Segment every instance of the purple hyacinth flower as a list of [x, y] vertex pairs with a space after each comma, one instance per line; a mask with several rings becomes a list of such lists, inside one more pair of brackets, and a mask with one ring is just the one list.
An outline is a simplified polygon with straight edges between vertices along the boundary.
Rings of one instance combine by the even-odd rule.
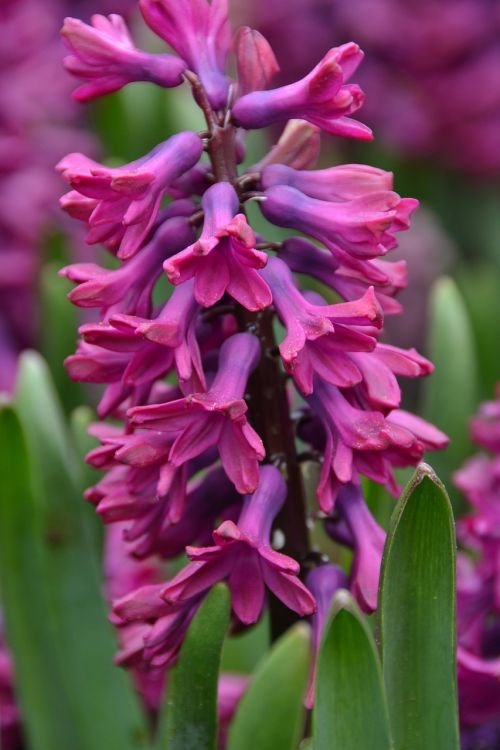
[[137, 81], [148, 81], [167, 88], [179, 85], [186, 66], [183, 60], [170, 54], [153, 55], [138, 49], [134, 45], [124, 20], [121, 16], [113, 14], [108, 17], [101, 15], [92, 16], [91, 25], [74, 18], [66, 18], [62, 31], [63, 41], [71, 54], [64, 59], [65, 68], [76, 77], [81, 78], [85, 83], [77, 88], [73, 95], [74, 100], [85, 102], [100, 96], [119, 90], [129, 83]]
[[382, 325], [382, 316], [373, 289], [369, 289], [362, 299], [352, 302], [329, 305], [315, 305], [308, 301], [298, 290], [288, 267], [284, 262], [272, 257], [262, 274], [271, 287], [275, 307], [286, 330], [286, 336], [279, 349], [285, 368], [292, 376], [303, 393], [310, 395], [313, 391], [313, 380], [315, 373], [328, 382], [341, 387], [349, 387], [361, 381], [362, 374], [349, 354], [355, 351], [370, 351], [376, 346], [376, 337]]
[[[365, 502], [361, 486], [354, 483], [350, 483], [342, 487], [337, 498], [335, 508], [340, 524], [344, 524], [350, 537], [349, 544], [353, 549], [354, 554], [350, 577], [350, 588], [359, 605], [364, 612], [371, 613], [377, 608], [378, 589], [380, 570], [386, 535], [382, 528], [376, 523]], [[326, 529], [335, 540], [337, 519], [326, 519]], [[341, 543], [346, 540], [340, 539]]]
[[272, 223], [304, 232], [324, 243], [340, 263], [351, 265], [353, 261], [364, 261], [385, 255], [388, 251], [398, 246], [395, 233], [409, 229], [411, 213], [418, 207], [418, 201], [411, 199], [401, 199], [398, 194], [391, 191], [380, 191], [362, 194], [355, 198], [342, 201], [326, 201], [309, 197], [295, 188], [285, 185], [272, 187], [265, 191], [266, 200], [259, 204], [264, 215]]
[[483, 447], [495, 453], [500, 453], [500, 386], [497, 386], [497, 401], [488, 401], [481, 404], [478, 414], [471, 419], [471, 436], [474, 441]]
[[205, 215], [203, 230], [199, 239], [193, 244], [169, 259], [164, 264], [164, 270], [172, 284], [178, 284], [195, 277], [195, 298], [203, 307], [208, 307], [216, 303], [226, 292], [249, 310], [258, 310], [269, 306], [272, 301], [271, 292], [258, 270], [264, 267], [267, 262], [267, 254], [255, 249], [256, 239], [243, 214], [238, 213], [240, 205], [236, 191], [229, 183], [224, 182], [215, 184], [203, 194], [202, 205]]
[[124, 644], [115, 658], [115, 663], [124, 666], [146, 666], [151, 670], [163, 670], [172, 665], [176, 660], [187, 630], [202, 600], [202, 596], [195, 597], [185, 604], [174, 606], [167, 604], [160, 595], [166, 584], [162, 583], [143, 586], [113, 602], [113, 620], [116, 625], [132, 623], [137, 626], [128, 642]]
[[191, 391], [202, 391], [207, 389], [201, 359], [200, 349], [196, 333], [199, 307], [194, 298], [192, 282], [188, 282], [175, 289], [168, 301], [160, 311], [157, 316], [152, 319], [143, 318], [132, 315], [115, 314], [110, 317], [110, 324], [125, 336], [129, 336], [136, 341], [145, 340], [172, 350], [176, 369], [179, 381]]
[[236, 124], [248, 129], [261, 128], [276, 122], [296, 118], [305, 120], [331, 134], [357, 138], [371, 141], [372, 135], [370, 128], [348, 117], [362, 106], [364, 98], [359, 86], [346, 84], [362, 60], [363, 54], [357, 45], [351, 42], [338, 47], [331, 49], [312, 71], [304, 78], [292, 84], [268, 91], [258, 91], [248, 94], [237, 101], [233, 109], [233, 118]]
[[259, 486], [254, 494], [246, 498], [237, 524], [230, 521], [224, 522], [213, 534], [215, 546], [202, 548], [188, 547], [186, 551], [191, 561], [161, 592], [162, 599], [173, 605], [189, 602], [220, 580], [227, 580], [232, 596], [232, 605], [235, 614], [242, 623], [249, 624], [257, 621], [263, 609], [266, 586], [288, 607], [302, 615], [311, 614], [316, 608], [314, 597], [298, 578], [300, 567], [295, 560], [273, 550], [270, 545], [271, 526], [286, 498], [286, 485], [278, 469], [269, 465], [262, 468]]
[[152, 150], [149, 154], [127, 165], [115, 168], [105, 167], [80, 154], [70, 154], [58, 164], [58, 170], [75, 191], [86, 197], [97, 201], [89, 220], [90, 230], [85, 240], [90, 244], [105, 241], [119, 233], [120, 237], [118, 255], [120, 259], [127, 259], [136, 254], [147, 237], [159, 212], [162, 198], [171, 184], [184, 173], [196, 164], [202, 153], [203, 145], [198, 135], [192, 132], [183, 132], [172, 137]]
[[[127, 313], [145, 317], [151, 313], [151, 298], [154, 286], [162, 271], [162, 262], [170, 253], [174, 254], [194, 237], [194, 230], [186, 217], [174, 216], [162, 223], [149, 242], [139, 253], [115, 270], [106, 269], [92, 263], [79, 263], [63, 268], [59, 273], [78, 285], [69, 295], [69, 299], [75, 304], [81, 307], [100, 308], [108, 315], [115, 309], [121, 313]], [[186, 210], [191, 213], [189, 201]]]
[[225, 74], [226, 61], [231, 48], [232, 39], [228, 18], [228, 0], [146, 0], [140, 0], [140, 8], [145, 21], [156, 34], [162, 38], [185, 60], [188, 65], [199, 77], [205, 89], [210, 102], [215, 109], [221, 108], [226, 104], [229, 90], [229, 80]]
[[402, 261], [391, 263], [378, 259], [363, 262], [363, 269], [366, 273], [341, 265], [331, 253], [318, 247], [304, 238], [296, 237], [284, 241], [280, 253], [280, 258], [285, 261], [292, 271], [303, 274], [307, 273], [330, 287], [346, 300], [355, 300], [364, 294], [369, 286], [373, 286], [385, 316], [401, 313], [402, 307], [400, 303], [392, 297], [407, 286], [406, 262]]
[[264, 189], [279, 185], [287, 185], [295, 188], [310, 197], [325, 201], [342, 202], [350, 201], [365, 195], [383, 192], [392, 192], [393, 186], [393, 173], [362, 164], [349, 164], [318, 170], [301, 170], [282, 164], [272, 164], [264, 169], [262, 175], [262, 185]]
[[335, 594], [340, 589], [348, 589], [348, 582], [345, 573], [338, 565], [326, 564], [315, 568], [307, 575], [306, 584], [316, 601], [317, 607], [316, 612], [311, 616], [312, 634], [313, 658], [306, 695], [305, 704], [308, 709], [312, 709], [314, 701], [314, 696], [317, 668], [317, 661], [322, 635]]
[[324, 429], [324, 441], [321, 446], [325, 453], [317, 493], [320, 508], [327, 513], [332, 510], [341, 487], [350, 482], [359, 482], [358, 474], [363, 474], [374, 481], [384, 485], [395, 495], [399, 494], [400, 489], [393, 476], [393, 468], [417, 465], [422, 458], [424, 451], [441, 449], [448, 444], [448, 438], [439, 430], [423, 420], [402, 410], [394, 410], [386, 417], [379, 411], [364, 408], [355, 398], [355, 386], [352, 394], [345, 393], [315, 377], [313, 394], [306, 399], [320, 419]]
[[250, 334], [236, 334], [225, 341], [220, 350], [218, 372], [208, 392], [190, 394], [184, 398], [166, 403], [132, 408], [129, 413], [132, 423], [137, 426], [166, 433], [178, 433], [170, 451], [169, 460], [177, 467], [213, 446], [217, 446], [223, 467], [238, 491], [244, 494], [255, 490], [259, 481], [258, 462], [264, 458], [265, 453], [262, 441], [246, 419], [247, 406], [243, 398], [249, 375], [257, 364], [260, 354], [258, 340]]

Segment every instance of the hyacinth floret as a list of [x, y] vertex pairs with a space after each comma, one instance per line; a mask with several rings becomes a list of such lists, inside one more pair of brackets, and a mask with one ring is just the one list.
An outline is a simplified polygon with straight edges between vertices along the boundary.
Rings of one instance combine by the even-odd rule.
[[[72, 190], [61, 200], [63, 210], [88, 226], [87, 243], [102, 243], [120, 262], [112, 270], [89, 263], [72, 265], [60, 272], [75, 284], [69, 298], [78, 306], [100, 310], [100, 322], [83, 324], [77, 352], [66, 361], [73, 379], [106, 385], [97, 413], [115, 421], [91, 427], [101, 444], [88, 455], [89, 463], [107, 473], [85, 494], [106, 524], [118, 525], [126, 553], [141, 566], [150, 554], [169, 560], [185, 551], [190, 561], [172, 579], [145, 583], [116, 597], [112, 618], [122, 634], [119, 664], [162, 671], [175, 661], [187, 627], [212, 584], [223, 579], [230, 587], [234, 625], [241, 629], [257, 621], [269, 602], [274, 632], [282, 631], [291, 617], [314, 615], [315, 644], [328, 602], [338, 586], [349, 586], [365, 611], [374, 610], [384, 534], [371, 516], [360, 489], [363, 475], [399, 493], [396, 468], [418, 464], [426, 450], [443, 448], [448, 440], [438, 429], [402, 409], [398, 376], [419, 377], [430, 374], [433, 365], [413, 350], [403, 350], [380, 342], [385, 314], [398, 314], [402, 308], [394, 296], [407, 284], [404, 263], [389, 261], [399, 232], [407, 230], [418, 202], [394, 192], [392, 173], [356, 163], [314, 171], [322, 134], [370, 140], [370, 129], [350, 117], [361, 108], [364, 93], [350, 80], [364, 56], [355, 42], [331, 49], [306, 77], [285, 87], [268, 88], [279, 64], [265, 38], [246, 26], [232, 37], [225, 0], [139, 0], [146, 24], [174, 51], [154, 56], [137, 50], [121, 18], [94, 17], [91, 27], [67, 18], [63, 32], [71, 53], [66, 66], [82, 83], [76, 98], [88, 99], [141, 80], [169, 88], [185, 82], [206, 119], [206, 131], [176, 134], [133, 163], [107, 168], [80, 154], [69, 154], [57, 167]], [[323, 560], [312, 554], [308, 538], [311, 523], [324, 523], [329, 534], [355, 551], [350, 580], [330, 565], [304, 574]], [[243, 167], [245, 131], [281, 123], [277, 143], [255, 164]], [[266, 222], [292, 230], [284, 243], [251, 228], [246, 204], [256, 201]], [[317, 506], [306, 512], [302, 463], [318, 464]], [[158, 299], [157, 281], [170, 281], [168, 296]], [[237, 80], [230, 79], [227, 64], [237, 71]], [[301, 288], [304, 274], [314, 283]]]

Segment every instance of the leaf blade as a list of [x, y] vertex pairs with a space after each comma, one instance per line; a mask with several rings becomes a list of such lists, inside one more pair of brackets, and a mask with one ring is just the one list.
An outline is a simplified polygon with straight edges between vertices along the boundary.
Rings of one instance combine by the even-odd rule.
[[[307, 681], [310, 656], [309, 634], [307, 628], [300, 624], [293, 628], [279, 640], [257, 670], [250, 686], [242, 699], [230, 728], [228, 742], [228, 750], [252, 750], [257, 747], [261, 750], [293, 750], [297, 747], [304, 724], [305, 714], [303, 703]], [[296, 717], [294, 722], [291, 717]]]
[[431, 746], [443, 750], [459, 749], [455, 641], [455, 536], [451, 505], [443, 485], [429, 466], [422, 464], [415, 473], [398, 504], [384, 552], [379, 597], [379, 611], [383, 669], [395, 750], [428, 750]]
[[347, 591], [340, 591], [335, 597], [332, 608], [332, 614], [326, 627], [319, 652], [313, 720], [313, 744], [316, 750], [391, 750], [391, 742], [388, 715], [380, 664], [375, 643], [369, 628], [362, 615]]
[[447, 449], [433, 455], [433, 466], [447, 487], [451, 487], [450, 495], [455, 503], [458, 497], [450, 483], [451, 474], [463, 461], [470, 454], [472, 446], [468, 435], [468, 420], [475, 410], [477, 401], [477, 379], [475, 342], [469, 317], [463, 298], [452, 278], [443, 277], [437, 281], [431, 293], [430, 302], [430, 312], [428, 354], [435, 367], [435, 372], [424, 384], [423, 416], [450, 436], [450, 444]]
[[22, 707], [24, 727], [33, 750], [61, 750], [66, 747], [81, 748], [75, 729], [71, 721], [68, 699], [57, 653], [54, 648], [54, 635], [49, 604], [45, 587], [39, 583], [40, 572], [43, 567], [43, 554], [27, 446], [19, 418], [12, 407], [3, 407], [0, 412], [0, 576], [6, 628], [9, 645], [15, 662], [16, 691]]
[[157, 750], [215, 750], [217, 738], [217, 692], [219, 668], [223, 643], [229, 621], [230, 609], [230, 594], [225, 584], [217, 584], [206, 597], [191, 624], [181, 649], [179, 661], [169, 675], [169, 684], [156, 744]]
[[[105, 747], [109, 750], [135, 750], [143, 745], [147, 736], [147, 728], [134, 691], [127, 675], [112, 663], [116, 646], [113, 630], [107, 619], [107, 608], [102, 595], [101, 575], [97, 555], [91, 507], [87, 507], [81, 495], [81, 474], [74, 446], [44, 360], [34, 352], [27, 352], [21, 358], [16, 398], [16, 403], [24, 430], [36, 485], [35, 499], [40, 525], [38, 533], [42, 551], [40, 579], [47, 592], [49, 610], [54, 629], [54, 645], [64, 670], [70, 715], [83, 750]], [[93, 688], [89, 690], [89, 677]]]

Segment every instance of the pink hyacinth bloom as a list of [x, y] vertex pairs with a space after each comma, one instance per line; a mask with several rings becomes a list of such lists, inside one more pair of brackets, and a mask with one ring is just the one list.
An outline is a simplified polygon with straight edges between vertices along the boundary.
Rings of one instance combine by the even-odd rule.
[[164, 270], [172, 284], [178, 284], [195, 277], [195, 298], [203, 307], [208, 307], [216, 303], [226, 292], [249, 310], [259, 310], [269, 306], [272, 301], [271, 292], [258, 270], [264, 267], [267, 262], [267, 254], [255, 249], [256, 239], [243, 214], [239, 213], [239, 199], [234, 188], [228, 182], [215, 183], [203, 194], [202, 205], [205, 214], [203, 230], [199, 239], [184, 250], [170, 258], [164, 264]]
[[130, 83], [137, 81], [148, 81], [164, 87], [173, 87], [182, 83], [182, 75], [185, 68], [184, 61], [175, 56], [167, 54], [153, 55], [138, 49], [134, 45], [124, 20], [121, 16], [113, 14], [108, 17], [101, 15], [92, 16], [91, 25], [74, 18], [66, 18], [62, 31], [63, 41], [71, 54], [64, 59], [65, 68], [76, 77], [83, 79], [85, 83], [77, 88], [72, 97], [81, 103], [118, 90]]
[[497, 400], [485, 402], [481, 404], [478, 414], [471, 419], [471, 436], [474, 441], [483, 447], [495, 453], [500, 453], [500, 386], [497, 386]]
[[393, 468], [416, 465], [420, 462], [425, 450], [440, 450], [448, 444], [448, 438], [439, 430], [423, 420], [402, 410], [394, 410], [386, 417], [379, 411], [363, 409], [354, 403], [350, 403], [347, 396], [336, 388], [316, 378], [314, 382], [314, 393], [307, 399], [320, 419], [325, 429], [324, 460], [317, 492], [320, 508], [327, 513], [332, 510], [341, 487], [349, 482], [359, 482], [359, 474], [363, 474], [374, 481], [384, 485], [395, 494], [399, 494], [399, 488], [393, 476]]
[[148, 396], [156, 380], [169, 373], [174, 363], [174, 356], [172, 351], [149, 342], [145, 343], [136, 341], [128, 342], [128, 351], [123, 350], [125, 344], [122, 337], [121, 349], [116, 351], [119, 332], [110, 327], [106, 330], [99, 330], [99, 326], [90, 325], [89, 334], [92, 338], [96, 331], [101, 335], [100, 342], [109, 342], [114, 349], [108, 349], [97, 345], [89, 344], [84, 340], [79, 342], [76, 353], [66, 358], [64, 364], [71, 378], [78, 382], [110, 384], [105, 390], [97, 409], [98, 414], [102, 418], [112, 413], [125, 401], [130, 398], [132, 404], [139, 402]]
[[328, 201], [311, 198], [295, 188], [284, 185], [272, 187], [265, 191], [266, 200], [259, 204], [264, 215], [272, 223], [304, 232], [324, 243], [340, 263], [351, 265], [352, 261], [363, 261], [385, 255], [388, 251], [397, 247], [396, 233], [409, 229], [411, 213], [418, 207], [418, 201], [411, 199], [401, 199], [398, 194], [391, 191], [380, 191], [362, 194], [352, 199], [341, 201]]
[[[386, 535], [382, 528], [377, 524], [369, 510], [363, 497], [361, 486], [350, 482], [340, 490], [336, 501], [335, 510], [341, 520], [345, 525], [350, 536], [349, 546], [352, 546], [354, 554], [350, 577], [350, 588], [359, 605], [364, 612], [371, 613], [377, 608], [378, 589], [381, 564]], [[335, 539], [335, 521], [326, 520], [326, 528]]]
[[418, 378], [429, 375], [435, 370], [431, 362], [420, 355], [415, 349], [405, 350], [390, 345], [378, 343], [375, 349], [368, 355], [362, 352], [353, 352], [351, 358], [359, 370], [362, 376], [358, 392], [364, 401], [372, 408], [379, 408], [385, 411], [399, 407], [401, 403], [401, 390], [396, 376]]
[[[63, 268], [59, 273], [78, 285], [69, 295], [69, 299], [80, 307], [100, 308], [107, 314], [115, 308], [121, 312], [145, 317], [151, 313], [151, 298], [154, 286], [162, 271], [162, 262], [168, 255], [176, 252], [194, 237], [194, 230], [186, 217], [174, 216], [162, 223], [149, 242], [139, 253], [115, 270], [106, 269], [92, 263], [79, 263]], [[192, 212], [188, 201], [187, 212]]]
[[325, 201], [340, 202], [350, 201], [365, 195], [383, 192], [392, 192], [393, 186], [393, 173], [362, 164], [349, 164], [318, 170], [302, 170], [281, 164], [272, 164], [263, 170], [261, 181], [264, 190], [277, 185], [287, 185], [295, 188], [310, 197]]
[[286, 330], [286, 336], [279, 349], [285, 368], [292, 376], [303, 393], [310, 395], [313, 391], [313, 379], [315, 374], [332, 384], [341, 387], [349, 387], [361, 381], [363, 375], [350, 355], [356, 351], [370, 351], [376, 346], [376, 337], [382, 325], [382, 316], [373, 289], [369, 289], [362, 299], [352, 302], [329, 305], [316, 305], [311, 303], [300, 293], [286, 264], [277, 258], [271, 258], [263, 274], [271, 288], [275, 307]]
[[265, 89], [274, 75], [279, 71], [279, 66], [273, 51], [266, 39], [257, 31], [246, 26], [238, 28], [234, 40], [240, 96], [256, 90]]
[[[122, 597], [141, 586], [153, 584], [161, 579], [160, 564], [158, 560], [144, 560], [139, 562], [130, 555], [130, 549], [124, 539], [124, 524], [117, 524], [106, 529], [104, 556], [105, 590], [106, 596], [109, 601]], [[135, 686], [146, 708], [151, 711], [158, 709], [164, 689], [165, 678], [163, 674], [158, 674], [140, 669], [134, 669], [133, 676]], [[116, 628], [120, 647], [126, 650], [137, 638], [137, 623], [125, 623], [120, 622], [120, 627]]]
[[295, 237], [285, 241], [280, 251], [280, 258], [284, 260], [292, 271], [303, 274], [307, 273], [336, 291], [345, 300], [355, 300], [364, 294], [369, 286], [373, 286], [378, 300], [385, 315], [395, 315], [402, 311], [402, 305], [392, 297], [407, 286], [406, 265], [404, 261], [391, 263], [378, 259], [363, 262], [363, 270], [367, 273], [344, 266], [338, 263], [333, 255], [327, 251], [323, 250], [304, 238]]
[[322, 635], [335, 594], [340, 589], [348, 589], [347, 577], [341, 568], [332, 564], [325, 564], [315, 568], [307, 575], [306, 584], [316, 600], [317, 608], [311, 619], [312, 631], [313, 658], [305, 700], [305, 704], [308, 709], [312, 709], [314, 702], [314, 694], [316, 678], [318, 656]]
[[110, 323], [117, 330], [137, 341], [144, 340], [172, 350], [174, 360], [179, 382], [187, 385], [191, 391], [202, 391], [206, 389], [206, 384], [201, 359], [199, 344], [196, 335], [196, 328], [199, 307], [194, 299], [192, 282], [188, 282], [174, 290], [169, 300], [154, 319], [146, 319], [131, 315], [115, 314], [111, 316]]
[[159, 212], [161, 201], [170, 185], [184, 173], [196, 164], [203, 150], [202, 140], [194, 132], [183, 132], [172, 137], [152, 150], [149, 154], [127, 165], [115, 168], [105, 167], [80, 154], [70, 154], [59, 163], [57, 168], [74, 190], [86, 197], [98, 201], [89, 218], [90, 229], [85, 240], [89, 243], [104, 242], [119, 233], [120, 241], [118, 257], [125, 260], [136, 254], [147, 237]]
[[225, 74], [226, 61], [231, 48], [232, 39], [228, 18], [228, 4], [226, 0], [146, 0], [140, 0], [140, 8], [145, 21], [155, 33], [167, 42], [199, 77], [206, 91], [212, 106], [217, 109], [226, 105], [230, 82]]
[[192, 562], [177, 575], [161, 592], [162, 598], [170, 604], [177, 605], [191, 600], [219, 581], [227, 579], [232, 596], [232, 605], [235, 614], [242, 623], [249, 624], [257, 621], [263, 609], [266, 586], [288, 607], [302, 615], [311, 614], [315, 609], [315, 599], [297, 577], [300, 569], [299, 564], [291, 558], [272, 550], [269, 540], [273, 521], [284, 503], [286, 495], [286, 485], [278, 469], [269, 465], [262, 468], [259, 486], [254, 494], [246, 498], [237, 525], [230, 521], [224, 522], [213, 534], [215, 546], [202, 548], [188, 547], [186, 551]]
[[179, 466], [213, 446], [217, 447], [225, 471], [241, 494], [255, 491], [259, 480], [258, 462], [264, 458], [265, 452], [261, 439], [246, 420], [247, 406], [243, 398], [249, 375], [257, 364], [260, 354], [258, 340], [250, 334], [236, 334], [225, 341], [220, 350], [218, 371], [208, 393], [192, 393], [184, 398], [167, 403], [133, 408], [129, 413], [132, 423], [143, 428], [178, 434], [170, 450], [169, 461], [175, 466]]
[[237, 101], [233, 109], [233, 118], [236, 124], [248, 129], [261, 128], [276, 122], [296, 118], [305, 120], [331, 134], [356, 138], [371, 141], [372, 135], [370, 128], [348, 117], [362, 107], [364, 98], [359, 86], [346, 84], [362, 60], [363, 54], [357, 45], [351, 42], [338, 47], [331, 49], [312, 71], [306, 77], [295, 83], [268, 91], [258, 91], [248, 94]]
[[199, 596], [184, 604], [173, 606], [166, 603], [160, 596], [165, 584], [154, 584], [143, 586], [113, 602], [113, 621], [118, 625], [128, 623], [137, 626], [130, 633], [130, 637], [115, 658], [115, 663], [122, 666], [146, 666], [151, 670], [164, 670], [175, 662], [188, 628], [200, 604], [203, 597]]

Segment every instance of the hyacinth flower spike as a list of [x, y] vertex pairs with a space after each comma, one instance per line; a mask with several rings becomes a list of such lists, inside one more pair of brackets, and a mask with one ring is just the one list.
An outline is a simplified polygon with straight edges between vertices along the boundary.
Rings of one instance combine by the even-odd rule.
[[[112, 269], [80, 263], [62, 271], [76, 285], [69, 296], [76, 305], [100, 309], [100, 322], [84, 323], [77, 353], [66, 362], [73, 377], [108, 383], [97, 412], [114, 417], [121, 425], [99, 429], [100, 446], [89, 454], [89, 463], [107, 474], [85, 494], [105, 523], [125, 523], [123, 542], [135, 559], [154, 554], [169, 560], [187, 551], [190, 563], [170, 581], [140, 587], [115, 602], [113, 621], [122, 631], [119, 663], [163, 674], [175, 660], [190, 622], [211, 585], [225, 579], [231, 590], [236, 628], [256, 623], [263, 610], [267, 591], [300, 617], [315, 612], [315, 598], [299, 577], [320, 558], [310, 552], [308, 504], [302, 479], [302, 460], [317, 461], [321, 467], [316, 493], [330, 532], [355, 550], [349, 585], [365, 611], [374, 609], [383, 534], [370, 517], [360, 493], [362, 474], [399, 494], [394, 468], [418, 464], [425, 450], [445, 447], [446, 436], [419, 418], [400, 409], [399, 376], [420, 377], [431, 372], [433, 366], [413, 350], [405, 351], [379, 342], [384, 315], [402, 310], [395, 297], [407, 284], [404, 262], [389, 262], [399, 232], [408, 229], [417, 202], [396, 194], [391, 173], [356, 163], [315, 171], [322, 132], [368, 140], [372, 131], [353, 119], [365, 96], [351, 79], [364, 55], [354, 41], [330, 50], [309, 74], [290, 85], [266, 90], [279, 66], [270, 46], [260, 33], [245, 26], [232, 37], [226, 0], [139, 0], [142, 14], [150, 28], [178, 54], [149, 55], [135, 48], [121, 19], [94, 17], [90, 25], [67, 20], [64, 34], [70, 50], [69, 68], [84, 82], [76, 96], [89, 98], [142, 79], [163, 87], [187, 84], [204, 117], [203, 131], [176, 134], [141, 158], [121, 167], [106, 167], [78, 153], [61, 160], [59, 170], [71, 189], [60, 203], [66, 212], [88, 226], [87, 243], [102, 243], [120, 265]], [[284, 127], [274, 146], [246, 169], [240, 167], [245, 157], [245, 130], [282, 122]], [[266, 221], [293, 231], [282, 243], [252, 229], [247, 202], [256, 200]], [[315, 628], [319, 632], [332, 592], [327, 565], [310, 579], [321, 601]], [[285, 618], [271, 605], [272, 633], [283, 632]], [[284, 539], [282, 553], [272, 550], [270, 539], [278, 527]], [[301, 276], [317, 280], [327, 286], [323, 299]], [[225, 66], [233, 49], [237, 80], [230, 79]], [[325, 304], [330, 290], [341, 298], [337, 304]], [[346, 584], [336, 572], [334, 586]], [[301, 439], [312, 449], [299, 452]], [[166, 280], [175, 287], [165, 295]]]
[[63, 62], [68, 71], [85, 82], [73, 94], [73, 98], [81, 103], [118, 90], [135, 81], [146, 81], [168, 88], [182, 84], [182, 75], [186, 67], [186, 62], [171, 54], [153, 55], [137, 49], [134, 45], [124, 20], [121, 16], [113, 14], [108, 17], [97, 15], [92, 16], [91, 25], [74, 18], [66, 17], [62, 31], [62, 38], [70, 53]]
[[254, 494], [246, 498], [237, 524], [230, 521], [224, 522], [213, 534], [215, 546], [203, 548], [187, 547], [187, 553], [192, 562], [175, 577], [161, 592], [162, 599], [172, 604], [187, 602], [220, 580], [227, 579], [231, 593], [234, 613], [243, 624], [250, 624], [257, 621], [263, 609], [266, 586], [288, 607], [302, 615], [311, 614], [315, 609], [315, 599], [297, 577], [300, 567], [296, 561], [272, 549], [270, 545], [270, 534], [273, 521], [285, 501], [286, 485], [278, 469], [271, 466], [266, 466], [261, 469], [260, 485]]
[[247, 405], [242, 397], [245, 391], [249, 375], [258, 363], [259, 347], [257, 339], [249, 334], [235, 334], [224, 343], [220, 351], [218, 372], [207, 393], [193, 393], [182, 399], [163, 404], [137, 407], [130, 410], [129, 415], [134, 425], [154, 430], [179, 433], [174, 442], [168, 459], [178, 467], [213, 446], [217, 446], [223, 466], [227, 474], [240, 493], [251, 492], [257, 487], [259, 479], [258, 462], [264, 458], [265, 453], [262, 441], [246, 420]]

